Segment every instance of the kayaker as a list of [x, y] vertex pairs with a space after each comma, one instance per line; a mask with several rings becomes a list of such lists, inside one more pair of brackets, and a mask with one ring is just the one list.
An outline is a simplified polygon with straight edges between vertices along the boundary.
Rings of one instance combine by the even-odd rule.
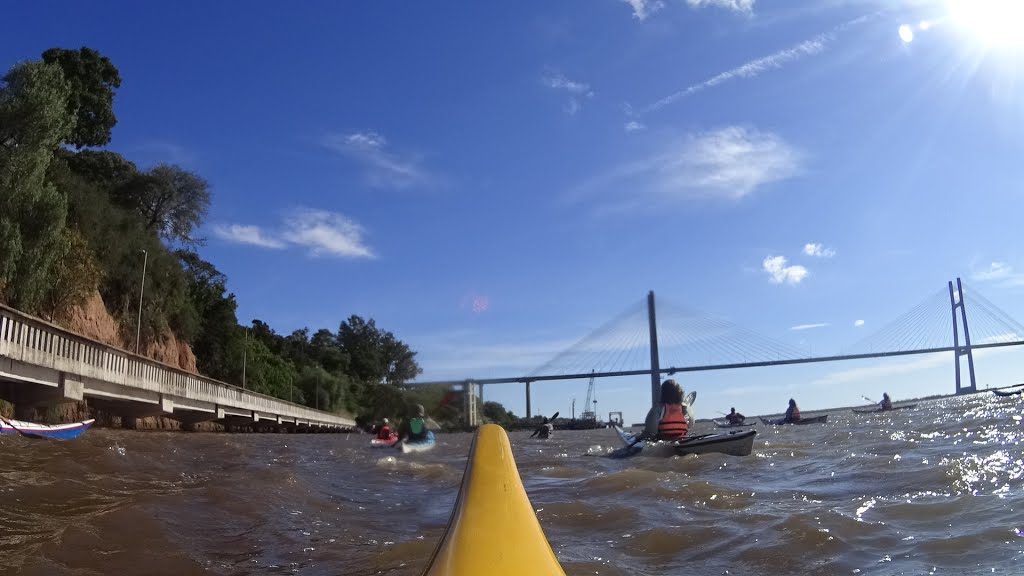
[[883, 393], [883, 400], [879, 403], [882, 411], [892, 410], [892, 401], [887, 393]]
[[412, 417], [402, 423], [400, 427], [398, 436], [402, 441], [414, 443], [421, 442], [426, 440], [428, 431], [425, 420], [425, 411], [422, 405], [418, 404], [414, 406]]
[[531, 438], [536, 437], [543, 439], [549, 439], [553, 430], [553, 424], [550, 423], [548, 418], [544, 416], [542, 425], [538, 427], [535, 431], [531, 436]]
[[645, 421], [645, 427], [640, 438], [662, 440], [677, 440], [686, 436], [689, 428], [689, 415], [687, 407], [683, 403], [683, 390], [675, 380], [669, 379], [662, 383], [661, 391], [660, 404], [653, 407], [649, 412]]
[[389, 421], [387, 418], [383, 418], [382, 423], [378, 429], [377, 438], [383, 440], [388, 440], [391, 436], [393, 432], [389, 425]]
[[795, 400], [791, 398], [783, 419], [783, 423], [791, 424], [800, 421], [801, 418], [800, 413]]
[[737, 412], [735, 408], [733, 407], [728, 415], [726, 415], [726, 419], [729, 424], [736, 425], [744, 423], [745, 419], [745, 416]]

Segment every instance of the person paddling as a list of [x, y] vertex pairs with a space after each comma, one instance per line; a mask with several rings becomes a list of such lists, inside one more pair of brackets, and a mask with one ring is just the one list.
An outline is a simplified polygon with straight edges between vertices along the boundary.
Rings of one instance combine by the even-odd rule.
[[799, 422], [801, 418], [800, 413], [795, 400], [791, 398], [789, 401], [789, 404], [782, 422], [789, 424]]
[[883, 399], [879, 404], [882, 411], [892, 410], [892, 401], [887, 393], [883, 393]]
[[679, 440], [687, 435], [689, 428], [689, 413], [687, 408], [683, 403], [683, 392], [679, 384], [673, 378], [663, 382], [661, 389], [660, 404], [652, 407], [647, 416], [641, 438], [661, 440]]
[[553, 424], [550, 423], [548, 418], [544, 416], [541, 426], [539, 426], [531, 436], [531, 438], [536, 437], [543, 439], [547, 439], [551, 437], [551, 434], [553, 430]]
[[383, 418], [382, 423], [378, 429], [377, 434], [377, 439], [384, 440], [389, 440], [393, 432], [389, 425], [389, 421], [387, 418]]
[[403, 422], [399, 430], [399, 437], [403, 442], [412, 443], [424, 442], [428, 436], [428, 431], [425, 420], [425, 411], [422, 405], [416, 404], [413, 411], [414, 416]]
[[726, 420], [729, 424], [736, 425], [743, 424], [745, 420], [745, 416], [737, 412], [735, 408], [733, 407], [728, 415], [726, 415]]

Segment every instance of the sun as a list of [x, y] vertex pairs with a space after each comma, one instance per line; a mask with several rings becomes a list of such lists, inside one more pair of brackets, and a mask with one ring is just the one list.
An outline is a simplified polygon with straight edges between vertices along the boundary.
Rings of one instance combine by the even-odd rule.
[[983, 43], [990, 44], [1024, 46], [1024, 0], [946, 0], [950, 17], [953, 22], [978, 37]]

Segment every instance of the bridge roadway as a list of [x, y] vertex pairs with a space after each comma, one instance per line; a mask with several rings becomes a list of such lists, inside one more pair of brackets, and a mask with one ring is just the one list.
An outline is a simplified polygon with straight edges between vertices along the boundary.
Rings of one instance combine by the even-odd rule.
[[[648, 369], [596, 372], [569, 374], [540, 375], [498, 378], [490, 378], [410, 382], [406, 385], [462, 385], [468, 387], [478, 384], [481, 388], [481, 398], [483, 385], [498, 384], [521, 383], [526, 385], [526, 412], [528, 418], [532, 416], [530, 384], [534, 382], [630, 376], [651, 375], [653, 371], [661, 375], [672, 375], [678, 373], [775, 366], [851, 360], [870, 359], [926, 354], [957, 352], [963, 353], [963, 345], [959, 349], [955, 347], [943, 347], [911, 350], [786, 359], [756, 361], [726, 364], [660, 368], [655, 371]], [[1024, 340], [970, 345], [973, 350], [1024, 345]]]
[[194, 374], [100, 343], [0, 304], [0, 397], [14, 404], [17, 418], [30, 413], [30, 409], [64, 402], [88, 400], [89, 405], [119, 416], [126, 427], [134, 428], [138, 417], [163, 416], [180, 421], [187, 428], [199, 422], [214, 421], [232, 427], [268, 428], [301, 431], [340, 431], [354, 428], [356, 423], [352, 419], [302, 406]]

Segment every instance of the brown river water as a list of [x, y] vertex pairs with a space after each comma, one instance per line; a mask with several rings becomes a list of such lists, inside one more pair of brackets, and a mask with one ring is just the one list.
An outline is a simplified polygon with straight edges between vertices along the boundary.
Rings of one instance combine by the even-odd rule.
[[[510, 435], [524, 483], [555, 552], [568, 574], [635, 575], [692, 574], [722, 575], [835, 574], [1024, 574], [1024, 429], [1021, 399], [982, 394], [924, 402], [915, 409], [874, 416], [832, 411], [827, 425], [759, 427], [754, 454], [741, 458], [718, 455], [614, 460], [599, 454], [620, 444], [613, 431], [561, 432], [548, 441], [528, 439], [528, 432]], [[456, 496], [471, 437], [467, 434], [442, 435], [432, 452], [403, 455], [387, 449], [369, 449], [367, 435], [247, 435], [91, 430], [75, 441], [29, 440], [6, 435], [0, 439], [0, 574], [9, 575], [188, 575], [192, 574], [417, 575], [422, 571], [444, 527]]]

